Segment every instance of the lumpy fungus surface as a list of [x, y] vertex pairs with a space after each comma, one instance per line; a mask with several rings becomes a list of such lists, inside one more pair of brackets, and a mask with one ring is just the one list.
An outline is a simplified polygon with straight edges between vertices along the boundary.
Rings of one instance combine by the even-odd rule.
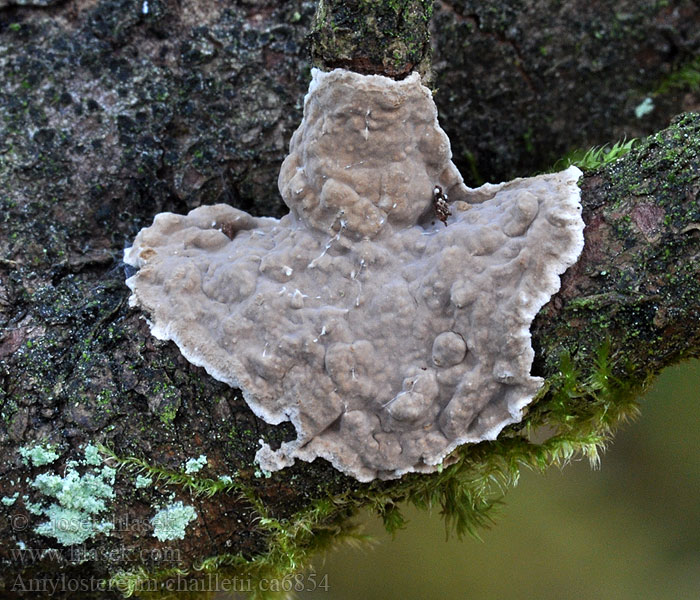
[[[433, 472], [459, 444], [494, 439], [505, 426], [518, 421], [543, 382], [529, 373], [533, 358], [529, 329], [535, 314], [560, 287], [559, 275], [575, 262], [584, 246], [577, 169], [473, 189], [467, 188], [452, 161], [448, 137], [440, 128], [431, 94], [416, 73], [401, 81], [337, 70], [326, 73], [314, 70], [301, 125], [294, 134], [279, 177], [279, 189], [291, 212], [281, 219], [258, 218], [226, 205], [202, 206], [183, 216], [163, 212], [138, 234], [124, 261], [140, 269], [128, 282], [132, 303], [149, 313], [153, 336], [174, 341], [186, 358], [216, 378], [241, 389], [252, 411], [271, 424], [291, 420], [298, 436], [274, 451], [264, 443], [255, 458], [265, 470], [278, 470], [298, 459], [309, 461], [322, 456], [340, 470], [362, 481], [395, 478], [412, 471]], [[436, 211], [436, 191], [450, 209]]]

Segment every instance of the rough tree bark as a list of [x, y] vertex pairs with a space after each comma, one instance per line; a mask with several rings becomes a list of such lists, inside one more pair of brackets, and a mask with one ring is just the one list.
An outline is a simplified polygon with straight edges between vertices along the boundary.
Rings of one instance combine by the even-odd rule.
[[[280, 215], [275, 182], [288, 140], [298, 121], [308, 74], [303, 38], [312, 26], [312, 2], [171, 3], [166, 1], [4, 2], [0, 2], [0, 397], [1, 410], [0, 547], [2, 595], [37, 597], [57, 583], [56, 597], [79, 597], [69, 589], [71, 580], [89, 588], [99, 579], [112, 581], [113, 591], [85, 591], [81, 596], [105, 598], [189, 572], [194, 581], [204, 573], [241, 574], [253, 579], [292, 572], [317, 548], [348, 533], [348, 518], [362, 504], [376, 508], [390, 526], [398, 524], [397, 501], [438, 502], [460, 529], [478, 524], [489, 504], [488, 476], [509, 480], [520, 462], [549, 463], [565, 457], [569, 448], [592, 453], [611, 428], [630, 412], [629, 394], [665, 365], [700, 352], [700, 116], [687, 113], [663, 130], [670, 116], [698, 105], [698, 90], [685, 87], [698, 55], [700, 11], [694, 2], [618, 2], [610, 10], [575, 0], [551, 12], [552, 2], [436, 3], [433, 27], [436, 98], [459, 165], [470, 181], [503, 179], [544, 168], [569, 149], [654, 132], [621, 160], [586, 174], [581, 183], [587, 244], [579, 262], [565, 274], [561, 291], [541, 312], [532, 329], [537, 355], [534, 370], [549, 382], [523, 425], [509, 428], [501, 441], [462, 450], [458, 464], [430, 477], [408, 476], [397, 482], [361, 486], [321, 461], [302, 463], [271, 476], [257, 470], [252, 460], [261, 437], [272, 444], [294, 434], [290, 427], [271, 427], [253, 416], [238, 393], [186, 362], [173, 344], [154, 341], [139, 313], [128, 309], [121, 249], [158, 211], [184, 212], [202, 203], [227, 202], [259, 214]], [[414, 68], [426, 69], [424, 30], [431, 6], [425, 2], [387, 2], [375, 21], [375, 33], [356, 36], [351, 20], [373, 3], [328, 1], [316, 17], [312, 39], [316, 61], [399, 76]], [[98, 473], [84, 455], [88, 443], [99, 444], [106, 464], [119, 468], [104, 512], [82, 511], [87, 529], [104, 519], [114, 522], [111, 534], [93, 534], [72, 548], [36, 531], [52, 504], [70, 505], [35, 478], [45, 472], [56, 482]], [[198, 512], [182, 540], [161, 541], [152, 535], [155, 510], [179, 501]], [[36, 467], [18, 452], [35, 444], [51, 449], [58, 458]], [[650, 96], [655, 111], [637, 118], [634, 109]], [[186, 462], [206, 454], [206, 467], [186, 473]], [[550, 437], [541, 441], [529, 431], [547, 425]], [[329, 56], [328, 36], [339, 52]]]

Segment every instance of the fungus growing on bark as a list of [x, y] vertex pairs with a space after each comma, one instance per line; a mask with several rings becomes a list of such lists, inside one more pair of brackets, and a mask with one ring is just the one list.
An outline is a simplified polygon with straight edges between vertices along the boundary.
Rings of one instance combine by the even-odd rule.
[[184, 217], [165, 212], [139, 233], [124, 260], [141, 270], [128, 280], [132, 303], [149, 312], [153, 336], [175, 341], [186, 358], [220, 380], [241, 389], [253, 412], [271, 424], [291, 420], [298, 436], [275, 450], [264, 444], [256, 456], [262, 468], [277, 471], [298, 458], [309, 461], [322, 456], [340, 470], [362, 481], [398, 477], [410, 471], [433, 472], [459, 444], [494, 439], [504, 426], [518, 421], [543, 382], [529, 373], [533, 358], [529, 329], [535, 314], [560, 287], [559, 275], [575, 262], [583, 246], [577, 169], [473, 189], [467, 188], [452, 161], [448, 137], [440, 128], [431, 94], [415, 73], [401, 81], [337, 70], [327, 73], [314, 70], [301, 125], [294, 135], [279, 177], [279, 189], [291, 212], [281, 219], [256, 218], [227, 205], [201, 206]]

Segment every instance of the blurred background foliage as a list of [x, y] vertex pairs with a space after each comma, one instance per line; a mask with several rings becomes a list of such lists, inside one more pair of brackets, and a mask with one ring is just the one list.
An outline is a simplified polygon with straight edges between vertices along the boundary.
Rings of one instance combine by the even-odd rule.
[[518, 486], [509, 492], [492, 528], [480, 531], [481, 541], [468, 537], [460, 541], [452, 535], [446, 542], [444, 525], [437, 510], [428, 513], [406, 508], [409, 525], [392, 540], [375, 517], [364, 514], [365, 530], [377, 540], [375, 547], [341, 548], [315, 561], [317, 581], [326, 573], [329, 589], [299, 594], [302, 599], [365, 600], [460, 599], [575, 600], [679, 600], [700, 598], [700, 436], [698, 413], [700, 394], [700, 360], [666, 369], [641, 401], [641, 418], [621, 430], [602, 458], [601, 469], [592, 471], [587, 460], [578, 461], [561, 470], [550, 469], [545, 476], [525, 471]]

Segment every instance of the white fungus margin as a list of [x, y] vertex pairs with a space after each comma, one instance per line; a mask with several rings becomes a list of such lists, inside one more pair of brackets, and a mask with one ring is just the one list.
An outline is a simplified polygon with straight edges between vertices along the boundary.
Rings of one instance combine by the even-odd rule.
[[[220, 380], [243, 390], [246, 401], [257, 415], [272, 425], [291, 420], [298, 436], [275, 450], [264, 444], [256, 456], [261, 467], [274, 472], [300, 459], [310, 462], [319, 456], [361, 481], [396, 478], [407, 472], [433, 472], [458, 445], [494, 439], [505, 426], [518, 421], [543, 382], [529, 373], [534, 358], [529, 329], [535, 314], [561, 286], [559, 276], [576, 261], [584, 245], [577, 169], [473, 189], [467, 188], [452, 161], [449, 139], [439, 126], [431, 94], [416, 73], [401, 81], [337, 70], [326, 73], [314, 69], [301, 125], [294, 134], [279, 177], [279, 189], [291, 212], [281, 219], [256, 218], [227, 205], [201, 206], [185, 216], [163, 213], [137, 235], [132, 247], [125, 251], [125, 262], [140, 269], [126, 284], [132, 289], [131, 303], [149, 312], [152, 335], [174, 341], [187, 359]], [[436, 211], [437, 194], [447, 198], [449, 210]]]

